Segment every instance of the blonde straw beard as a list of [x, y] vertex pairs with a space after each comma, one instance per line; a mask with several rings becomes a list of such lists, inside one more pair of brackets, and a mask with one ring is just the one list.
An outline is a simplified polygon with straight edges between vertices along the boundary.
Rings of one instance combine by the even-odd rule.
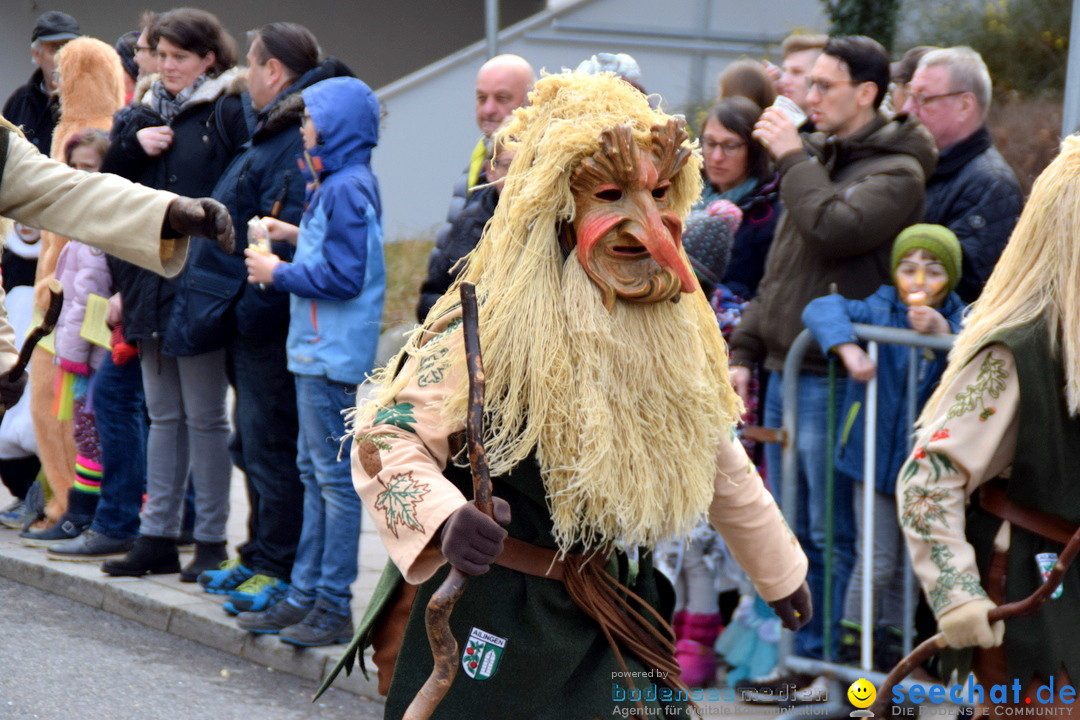
[[[650, 547], [667, 538], [687, 534], [706, 513], [713, 496], [718, 446], [742, 411], [728, 378], [727, 350], [712, 311], [702, 293], [682, 294], [678, 303], [635, 304], [618, 301], [613, 312], [605, 310], [600, 293], [572, 252], [556, 275], [558, 287], [539, 295], [554, 301], [542, 303], [516, 292], [487, 294], [480, 309], [483, 359], [487, 381], [485, 446], [493, 476], [507, 473], [535, 451], [553, 521], [553, 536], [563, 552], [593, 549], [613, 541]], [[441, 412], [448, 428], [463, 426], [467, 408], [467, 383], [459, 383], [442, 402]], [[387, 383], [374, 405], [388, 405], [412, 375], [406, 371]], [[445, 346], [440, 341], [406, 350], [418, 358]], [[451, 343], [451, 362], [464, 362], [460, 343]], [[360, 410], [360, 417], [371, 417], [375, 406]], [[523, 313], [516, 316], [507, 305], [517, 305]]]
[[563, 551], [578, 544], [590, 549], [614, 540], [651, 547], [662, 540], [689, 532], [706, 513], [713, 496], [718, 443], [731, 427], [730, 385], [726, 381], [726, 352], [714, 317], [702, 294], [681, 295], [681, 301], [644, 304], [617, 302], [612, 313], [604, 308], [601, 294], [572, 253], [563, 267], [563, 294], [566, 347], [559, 350], [566, 363], [559, 373], [570, 378], [540, 389], [553, 413], [569, 407], [572, 415], [541, 424], [538, 452], [557, 542]]
[[1080, 415], [1080, 244], [1076, 241], [1080, 228], [1080, 136], [1074, 135], [1065, 139], [1060, 154], [1039, 176], [1009, 241], [977, 301], [972, 304], [949, 356], [950, 362], [936, 390], [925, 406], [919, 420], [920, 425], [929, 421], [942, 404], [954, 400], [946, 395], [945, 389], [960, 371], [996, 333], [1030, 323], [1041, 317], [1046, 322], [1050, 349], [1060, 357], [1064, 369], [1066, 404], [1072, 416]]

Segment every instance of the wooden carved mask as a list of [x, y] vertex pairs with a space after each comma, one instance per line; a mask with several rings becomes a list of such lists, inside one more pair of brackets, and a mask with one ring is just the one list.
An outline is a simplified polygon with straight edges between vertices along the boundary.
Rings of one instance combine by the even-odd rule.
[[672, 179], [685, 164], [691, 152], [682, 145], [687, 137], [682, 119], [670, 119], [665, 126], [653, 126], [651, 148], [645, 149], [636, 144], [629, 126], [620, 125], [604, 130], [601, 136], [602, 148], [583, 161], [573, 174], [570, 185], [577, 204], [572, 238], [563, 238], [572, 247], [576, 244], [579, 259], [585, 271], [602, 292], [605, 306], [612, 310], [616, 298], [631, 302], [650, 303], [666, 300], [677, 301], [680, 292], [694, 292], [698, 286], [691, 268], [680, 251], [682, 223], [670, 198]]

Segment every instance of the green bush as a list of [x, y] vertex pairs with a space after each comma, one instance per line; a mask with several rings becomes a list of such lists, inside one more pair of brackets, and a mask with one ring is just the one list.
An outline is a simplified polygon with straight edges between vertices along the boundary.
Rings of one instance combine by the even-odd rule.
[[835, 36], [858, 35], [866, 35], [878, 41], [887, 49], [892, 48], [900, 5], [900, 0], [822, 0], [830, 20], [830, 35]]
[[1059, 96], [1063, 92], [1067, 65], [1068, 41], [1072, 4], [1070, 0], [905, 0], [901, 26], [895, 48], [901, 52], [911, 46], [923, 44], [942, 46], [969, 45], [981, 54], [989, 69], [997, 92], [1016, 91], [1026, 95], [1054, 94]]

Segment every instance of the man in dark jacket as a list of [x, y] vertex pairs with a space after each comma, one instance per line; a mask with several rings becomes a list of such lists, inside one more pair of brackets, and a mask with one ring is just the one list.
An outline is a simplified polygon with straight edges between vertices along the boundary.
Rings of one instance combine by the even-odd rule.
[[1023, 205], [1022, 193], [1014, 172], [994, 146], [985, 122], [991, 99], [991, 80], [985, 64], [978, 53], [966, 46], [929, 51], [921, 60], [912, 78], [903, 110], [918, 117], [933, 136], [940, 155], [937, 167], [927, 184], [925, 222], [947, 226], [958, 236], [963, 249], [962, 277], [956, 291], [966, 303], [976, 300], [1009, 238]]
[[[770, 372], [764, 415], [764, 424], [778, 428], [782, 417], [782, 368], [789, 348], [802, 329], [801, 314], [809, 300], [829, 293], [832, 283], [846, 298], [862, 299], [890, 280], [889, 255], [892, 241], [902, 229], [923, 219], [924, 183], [936, 163], [932, 138], [918, 122], [904, 116], [889, 120], [878, 111], [889, 82], [889, 63], [883, 47], [867, 37], [833, 38], [814, 65], [809, 81], [810, 118], [819, 132], [801, 138], [785, 113], [772, 107], [764, 112], [753, 133], [777, 159], [784, 208], [757, 297], [749, 304], [732, 338], [732, 381], [740, 395], [746, 396], [752, 366], [762, 362]], [[824, 358], [811, 354], [800, 373], [797, 428], [798, 478], [780, 478], [780, 447], [770, 444], [765, 453], [775, 493], [782, 483], [798, 482], [800, 505], [795, 531], [810, 557], [810, 583], [818, 608], [823, 606], [826, 489], [824, 483], [827, 388]], [[850, 487], [836, 487], [834, 508], [836, 534], [833, 559], [834, 618], [820, 619], [820, 613], [795, 639], [799, 655], [822, 656], [822, 623], [835, 621], [850, 568], [853, 519]]]
[[[211, 243], [194, 239], [187, 277], [178, 290], [176, 311], [185, 317], [174, 326], [188, 328], [185, 352], [200, 353], [226, 344], [236, 398], [232, 455], [234, 464], [245, 473], [250, 506], [249, 539], [239, 550], [239, 562], [221, 570], [203, 572], [198, 581], [206, 590], [217, 593], [237, 592], [236, 588], [256, 576], [261, 576], [248, 585], [274, 588], [289, 581], [299, 539], [302, 519], [303, 491], [296, 464], [298, 427], [295, 386], [286, 365], [286, 342], [289, 326], [289, 293], [247, 284], [243, 257], [248, 221], [254, 217], [273, 217], [292, 224], [300, 222], [306, 184], [296, 162], [301, 150], [300, 124], [303, 111], [300, 91], [318, 81], [351, 72], [333, 58], [320, 62], [318, 41], [308, 29], [293, 23], [273, 23], [253, 31], [247, 59], [249, 96], [254, 113], [252, 138], [224, 171], [212, 193], [231, 213], [239, 241], [234, 254], [225, 254]], [[227, 606], [238, 612], [271, 599], [240, 591]], [[292, 246], [275, 242], [274, 253], [291, 259]]]
[[485, 162], [485, 173], [488, 185], [476, 190], [474, 198], [454, 221], [440, 251], [430, 253], [428, 265], [428, 273], [420, 288], [419, 315], [424, 318], [435, 303], [449, 288], [462, 269], [458, 262], [475, 248], [483, 233], [484, 228], [494, 213], [505, 176], [514, 155], [514, 150], [501, 146], [496, 154]]
[[[483, 134], [474, 147], [469, 165], [455, 183], [446, 221], [437, 233], [436, 244], [429, 258], [429, 269], [440, 266], [450, 267], [458, 260], [447, 249], [452, 225], [467, 205], [477, 199], [472, 189], [486, 180], [484, 169], [490, 138], [505, 118], [525, 103], [535, 81], [535, 73], [528, 61], [518, 55], [504, 54], [490, 59], [481, 66], [476, 77], [475, 97], [476, 121]], [[418, 321], [423, 322], [430, 308], [438, 298], [422, 291], [417, 310]]]
[[59, 109], [56, 83], [53, 76], [56, 67], [55, 56], [67, 41], [82, 36], [78, 24], [72, 16], [62, 12], [52, 11], [43, 14], [36, 21], [31, 37], [31, 58], [38, 68], [32, 75], [28, 83], [15, 90], [3, 107], [3, 116], [22, 129], [25, 137], [43, 154], [50, 155], [53, 130], [56, 123]]

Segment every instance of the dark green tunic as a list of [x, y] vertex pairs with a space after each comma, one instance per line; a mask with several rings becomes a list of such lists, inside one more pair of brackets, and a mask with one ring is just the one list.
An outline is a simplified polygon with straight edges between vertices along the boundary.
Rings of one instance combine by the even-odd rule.
[[[599, 626], [573, 603], [562, 583], [493, 565], [487, 574], [471, 577], [451, 616], [450, 626], [463, 654], [474, 629], [505, 640], [505, 646], [490, 678], [470, 677], [460, 665], [455, 681], [433, 718], [483, 717], [504, 720], [570, 720], [578, 718], [612, 717], [616, 709], [636, 709], [630, 682], [625, 679]], [[433, 662], [424, 624], [426, 603], [450, 570], [448, 565], [419, 587], [402, 644], [386, 704], [386, 719], [399, 719], [432, 670]], [[495, 494], [511, 503], [513, 518], [508, 530], [511, 537], [548, 548], [555, 548], [543, 486], [535, 462], [529, 460], [511, 474], [494, 481]], [[675, 600], [669, 583], [653, 568], [650, 554], [641, 552], [639, 562], [632, 562], [624, 553], [616, 553], [608, 563], [607, 571], [669, 619]], [[661, 698], [672, 691], [623, 648], [627, 669], [638, 674], [633, 685], [652, 699], [645, 702], [657, 716], [663, 713]], [[450, 467], [445, 475], [469, 497], [472, 493], [468, 470]], [[357, 633], [362, 646], [370, 643], [371, 628], [379, 611], [372, 610]], [[381, 582], [381, 591], [387, 598], [401, 575], [392, 566]], [[671, 702], [681, 710], [667, 717], [682, 717], [683, 702]]]
[[[1011, 501], [1061, 517], [1073, 523], [1080, 523], [1080, 420], [1068, 414], [1064, 393], [1064, 374], [1060, 361], [1051, 355], [1045, 324], [1041, 321], [999, 334], [989, 341], [1007, 345], [1015, 358], [1021, 393], [1016, 453], [1012, 465], [1012, 479], [1000, 481]], [[1034, 674], [1049, 680], [1063, 663], [1072, 680], [1080, 676], [1080, 568], [1075, 562], [1065, 574], [1062, 597], [1048, 600], [1035, 615], [1006, 621], [1005, 645], [1009, 675], [1025, 682]], [[1013, 525], [1011, 529], [1005, 593], [1007, 603], [1022, 599], [1034, 592], [1042, 582], [1034, 557], [1040, 552], [1062, 553], [1063, 545]], [[976, 550], [981, 576], [986, 580], [995, 535], [1002, 521], [972, 503], [967, 524], [968, 538]]]

